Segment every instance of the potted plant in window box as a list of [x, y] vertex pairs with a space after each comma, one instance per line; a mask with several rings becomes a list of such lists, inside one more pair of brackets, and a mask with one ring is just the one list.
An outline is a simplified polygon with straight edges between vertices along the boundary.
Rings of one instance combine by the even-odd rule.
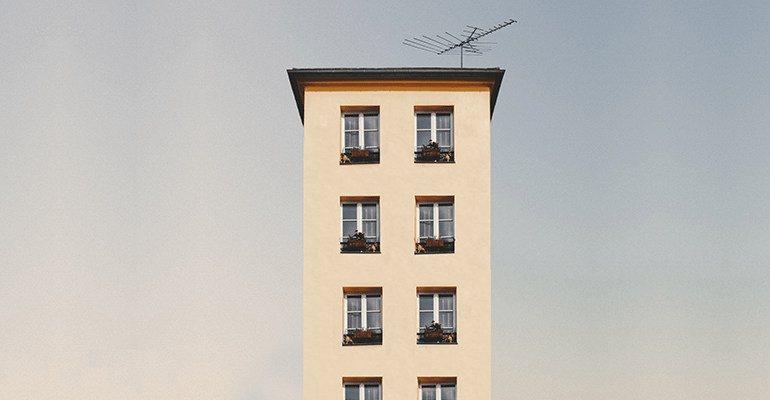
[[439, 143], [435, 142], [430, 138], [427, 145], [423, 145], [421, 151], [421, 158], [424, 160], [436, 160], [440, 158], [441, 154]]
[[426, 248], [435, 250], [435, 249], [444, 247], [444, 239], [434, 238], [428, 238], [430, 239], [426, 239], [425, 246]]
[[367, 244], [365, 234], [357, 230], [352, 234], [351, 234], [343, 244], [343, 250], [348, 251], [363, 251], [367, 248]]
[[441, 342], [443, 339], [443, 329], [441, 326], [441, 324], [434, 321], [433, 320], [430, 326], [426, 326], [424, 331], [423, 336], [425, 342]]

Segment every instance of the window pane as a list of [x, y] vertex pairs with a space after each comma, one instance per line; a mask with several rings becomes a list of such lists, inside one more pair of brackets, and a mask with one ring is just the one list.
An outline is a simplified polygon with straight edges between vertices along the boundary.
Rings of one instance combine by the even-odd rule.
[[348, 131], [355, 130], [356, 132], [359, 128], [359, 117], [356, 113], [356, 115], [345, 115], [345, 130]]
[[420, 319], [419, 326], [422, 330], [423, 329], [428, 326], [430, 326], [432, 321], [434, 320], [432, 311], [428, 311], [430, 312], [420, 312]]
[[451, 127], [451, 114], [447, 113], [440, 113], [442, 114], [437, 113], [436, 116], [436, 129], [450, 129]]
[[359, 296], [349, 296], [347, 299], [347, 311], [361, 311], [361, 297]]
[[424, 220], [432, 220], [433, 218], [433, 204], [427, 204], [425, 205], [420, 205], [419, 208], [419, 218], [421, 221]]
[[442, 237], [454, 237], [453, 222], [454, 221], [440, 221], [439, 224], [439, 236]]
[[367, 130], [374, 130], [378, 129], [378, 115], [364, 115], [364, 129]]
[[360, 400], [359, 397], [359, 385], [345, 385], [345, 400]]
[[453, 312], [440, 312], [439, 315], [439, 322], [445, 330], [453, 327]]
[[364, 396], [365, 400], [378, 400], [380, 399], [379, 394], [379, 385], [365, 385], [364, 390], [365, 395]]
[[433, 295], [420, 295], [419, 298], [419, 307], [420, 311], [433, 310]]
[[451, 204], [443, 204], [439, 205], [439, 219], [453, 219], [454, 215], [453, 214], [453, 205]]
[[453, 310], [454, 306], [453, 295], [439, 295], [439, 310], [442, 311]]
[[367, 327], [370, 328], [380, 328], [382, 327], [381, 320], [381, 315], [379, 311], [375, 312], [367, 312]]
[[365, 220], [375, 220], [377, 215], [377, 208], [376, 204], [363, 204], [362, 207], [362, 219]]
[[344, 221], [343, 224], [343, 236], [347, 237], [355, 233], [355, 231], [357, 228], [357, 222], [355, 221]]
[[355, 220], [357, 217], [357, 205], [355, 204], [345, 204], [341, 207], [343, 207], [343, 220]]
[[445, 149], [445, 150], [451, 148], [452, 141], [451, 138], [451, 132], [449, 131], [437, 131], [436, 136], [436, 141], [440, 143], [439, 144], [440, 148]]
[[426, 129], [430, 130], [431, 126], [431, 114], [417, 114], [416, 117], [416, 127], [418, 130], [421, 129]]
[[366, 302], [367, 310], [368, 311], [379, 311], [381, 306], [381, 300], [380, 296], [367, 296]]
[[359, 312], [356, 312], [352, 313], [348, 313], [348, 329], [358, 329], [362, 328], [362, 322], [361, 313]]
[[365, 141], [364, 146], [367, 148], [378, 148], [379, 146], [379, 132], [377, 131], [366, 131], [364, 135], [364, 139]]
[[456, 400], [456, 389], [454, 385], [441, 385], [441, 400]]
[[428, 386], [424, 385], [422, 387], [422, 396], [421, 400], [436, 400], [436, 387], [432, 385]]
[[345, 135], [345, 147], [348, 148], [355, 148], [359, 147], [359, 142], [358, 133], [356, 132], [346, 132]]
[[366, 237], [377, 237], [377, 225], [376, 221], [364, 221], [362, 224], [362, 230]]
[[422, 146], [426, 146], [431, 138], [430, 131], [419, 131], [418, 129], [416, 136], [416, 144], [418, 148], [421, 148]]
[[420, 222], [420, 237], [423, 238], [433, 237], [433, 223], [431, 222]]

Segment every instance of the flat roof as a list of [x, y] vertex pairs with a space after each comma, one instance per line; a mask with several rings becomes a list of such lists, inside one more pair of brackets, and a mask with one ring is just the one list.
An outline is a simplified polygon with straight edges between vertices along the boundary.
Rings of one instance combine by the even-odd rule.
[[490, 120], [493, 113], [503, 76], [505, 71], [499, 68], [365, 68], [336, 68], [302, 69], [292, 68], [287, 71], [298, 109], [302, 121], [304, 124], [304, 85], [311, 82], [378, 81], [446, 81], [471, 82], [476, 81], [493, 82], [490, 95]]

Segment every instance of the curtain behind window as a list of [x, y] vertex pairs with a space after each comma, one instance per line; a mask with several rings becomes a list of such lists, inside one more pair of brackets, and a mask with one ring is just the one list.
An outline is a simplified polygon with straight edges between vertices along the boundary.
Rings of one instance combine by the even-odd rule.
[[345, 115], [345, 148], [355, 148], [359, 147], [359, 115]]
[[359, 385], [345, 385], [345, 400], [360, 400], [359, 391]]
[[364, 392], [364, 400], [378, 400], [380, 399], [379, 392], [379, 385], [365, 385]]
[[432, 385], [423, 385], [422, 388], [422, 396], [421, 400], [436, 400], [436, 386]]

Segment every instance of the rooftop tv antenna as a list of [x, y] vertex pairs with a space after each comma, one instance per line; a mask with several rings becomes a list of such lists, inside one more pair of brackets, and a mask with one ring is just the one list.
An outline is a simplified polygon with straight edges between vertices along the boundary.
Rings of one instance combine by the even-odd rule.
[[477, 40], [500, 29], [517, 22], [516, 20], [510, 19], [489, 29], [483, 29], [468, 25], [459, 38], [447, 32], [444, 33], [455, 40], [453, 41], [439, 35], [435, 35], [439, 40], [434, 39], [424, 35], [422, 36], [425, 40], [417, 38], [409, 39], [405, 39], [404, 44], [422, 50], [428, 51], [438, 55], [447, 54], [452, 54], [454, 50], [459, 50], [460, 56], [460, 67], [463, 68], [463, 54], [468, 53], [469, 55], [480, 56], [483, 52], [491, 49], [490, 45], [495, 44], [491, 42], [480, 42]]

